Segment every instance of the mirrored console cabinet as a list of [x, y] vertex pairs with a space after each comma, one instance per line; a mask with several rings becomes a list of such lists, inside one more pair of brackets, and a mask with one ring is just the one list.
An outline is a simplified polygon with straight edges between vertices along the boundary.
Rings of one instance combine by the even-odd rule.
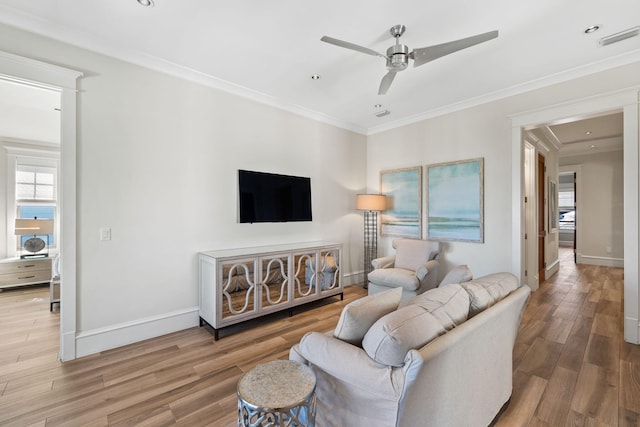
[[219, 339], [219, 329], [244, 321], [285, 309], [291, 309], [296, 306], [320, 299], [338, 295], [343, 299], [342, 268], [342, 244], [333, 242], [310, 242], [202, 252], [199, 255], [199, 307], [200, 325], [208, 324], [213, 328], [215, 340]]

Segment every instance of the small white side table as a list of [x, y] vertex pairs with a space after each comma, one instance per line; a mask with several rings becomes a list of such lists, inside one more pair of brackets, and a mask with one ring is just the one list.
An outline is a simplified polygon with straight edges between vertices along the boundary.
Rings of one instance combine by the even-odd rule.
[[241, 377], [238, 383], [237, 393], [238, 399], [238, 427], [271, 427], [282, 426], [311, 427], [315, 425], [316, 398], [315, 393], [316, 377], [310, 368], [297, 362], [288, 360], [276, 360], [256, 366]]

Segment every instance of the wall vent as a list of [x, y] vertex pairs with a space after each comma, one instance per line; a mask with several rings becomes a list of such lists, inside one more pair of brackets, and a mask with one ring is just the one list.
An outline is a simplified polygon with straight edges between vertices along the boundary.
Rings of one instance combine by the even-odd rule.
[[640, 26], [637, 26], [602, 38], [598, 42], [600, 46], [605, 46], [625, 40], [640, 35]]

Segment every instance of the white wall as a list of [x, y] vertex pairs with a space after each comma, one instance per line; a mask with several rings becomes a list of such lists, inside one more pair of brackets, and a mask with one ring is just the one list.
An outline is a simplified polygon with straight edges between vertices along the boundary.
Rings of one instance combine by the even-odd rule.
[[582, 263], [622, 267], [624, 256], [624, 206], [623, 183], [623, 151], [564, 157], [560, 157], [560, 165], [565, 167], [579, 165], [581, 169], [581, 186], [578, 190], [578, 195], [580, 202], [580, 209], [577, 213], [577, 220], [582, 222], [581, 227], [582, 233], [578, 237], [580, 252], [578, 261]]
[[[362, 268], [362, 218], [355, 210], [355, 195], [365, 187], [366, 137], [219, 91], [0, 25], [0, 50], [83, 71], [78, 98], [78, 213], [78, 278], [77, 330], [80, 338], [92, 341], [78, 350], [80, 356], [128, 341], [108, 332], [126, 330], [180, 312], [192, 313], [197, 304], [197, 252], [204, 250], [317, 240], [336, 240], [344, 243], [344, 270], [347, 281]], [[237, 219], [237, 172], [239, 168], [311, 177], [314, 222], [273, 224], [238, 224]], [[112, 241], [99, 241], [99, 228], [112, 227]], [[100, 335], [110, 338], [100, 343]]]
[[[369, 136], [367, 157], [368, 161], [367, 180], [370, 189], [377, 190], [381, 170], [476, 158], [484, 156], [484, 229], [485, 243], [442, 242], [440, 259], [443, 263], [440, 276], [457, 264], [467, 264], [475, 276], [507, 269], [511, 255], [508, 249], [510, 232], [509, 225], [511, 216], [510, 205], [510, 180], [503, 177], [510, 173], [510, 150], [508, 150], [509, 122], [501, 113], [490, 108], [477, 107], [472, 109], [461, 111], [382, 133]], [[391, 242], [395, 237], [381, 237], [379, 255], [392, 253]], [[426, 238], [426, 203], [423, 184], [423, 238]], [[423, 183], [425, 173], [423, 168]]]
[[[512, 207], [520, 202], [512, 200], [512, 186], [521, 184], [512, 182], [511, 159], [514, 148], [510, 131], [511, 117], [599, 94], [631, 87], [640, 84], [640, 64], [634, 64], [558, 84], [476, 107], [429, 119], [399, 128], [368, 136], [367, 186], [377, 190], [380, 170], [483, 157], [485, 161], [484, 211], [485, 215], [485, 243], [448, 242], [444, 244], [443, 258], [444, 264], [441, 276], [454, 266], [460, 264], [468, 264], [475, 277], [496, 271], [512, 271], [512, 253], [519, 253], [519, 249], [512, 248]], [[381, 255], [391, 253], [390, 238], [381, 238]], [[423, 209], [427, 203], [423, 199]], [[551, 249], [550, 257], [555, 255]]]

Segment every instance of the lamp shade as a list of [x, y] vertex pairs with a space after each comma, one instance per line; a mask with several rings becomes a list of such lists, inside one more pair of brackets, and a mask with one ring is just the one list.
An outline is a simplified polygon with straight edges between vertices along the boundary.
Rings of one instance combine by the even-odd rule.
[[371, 211], [382, 211], [386, 209], [386, 196], [381, 194], [358, 194], [356, 201], [356, 209], [360, 210]]
[[50, 219], [16, 219], [15, 224], [15, 235], [40, 235], [49, 234], [53, 233], [53, 225], [54, 221]]

